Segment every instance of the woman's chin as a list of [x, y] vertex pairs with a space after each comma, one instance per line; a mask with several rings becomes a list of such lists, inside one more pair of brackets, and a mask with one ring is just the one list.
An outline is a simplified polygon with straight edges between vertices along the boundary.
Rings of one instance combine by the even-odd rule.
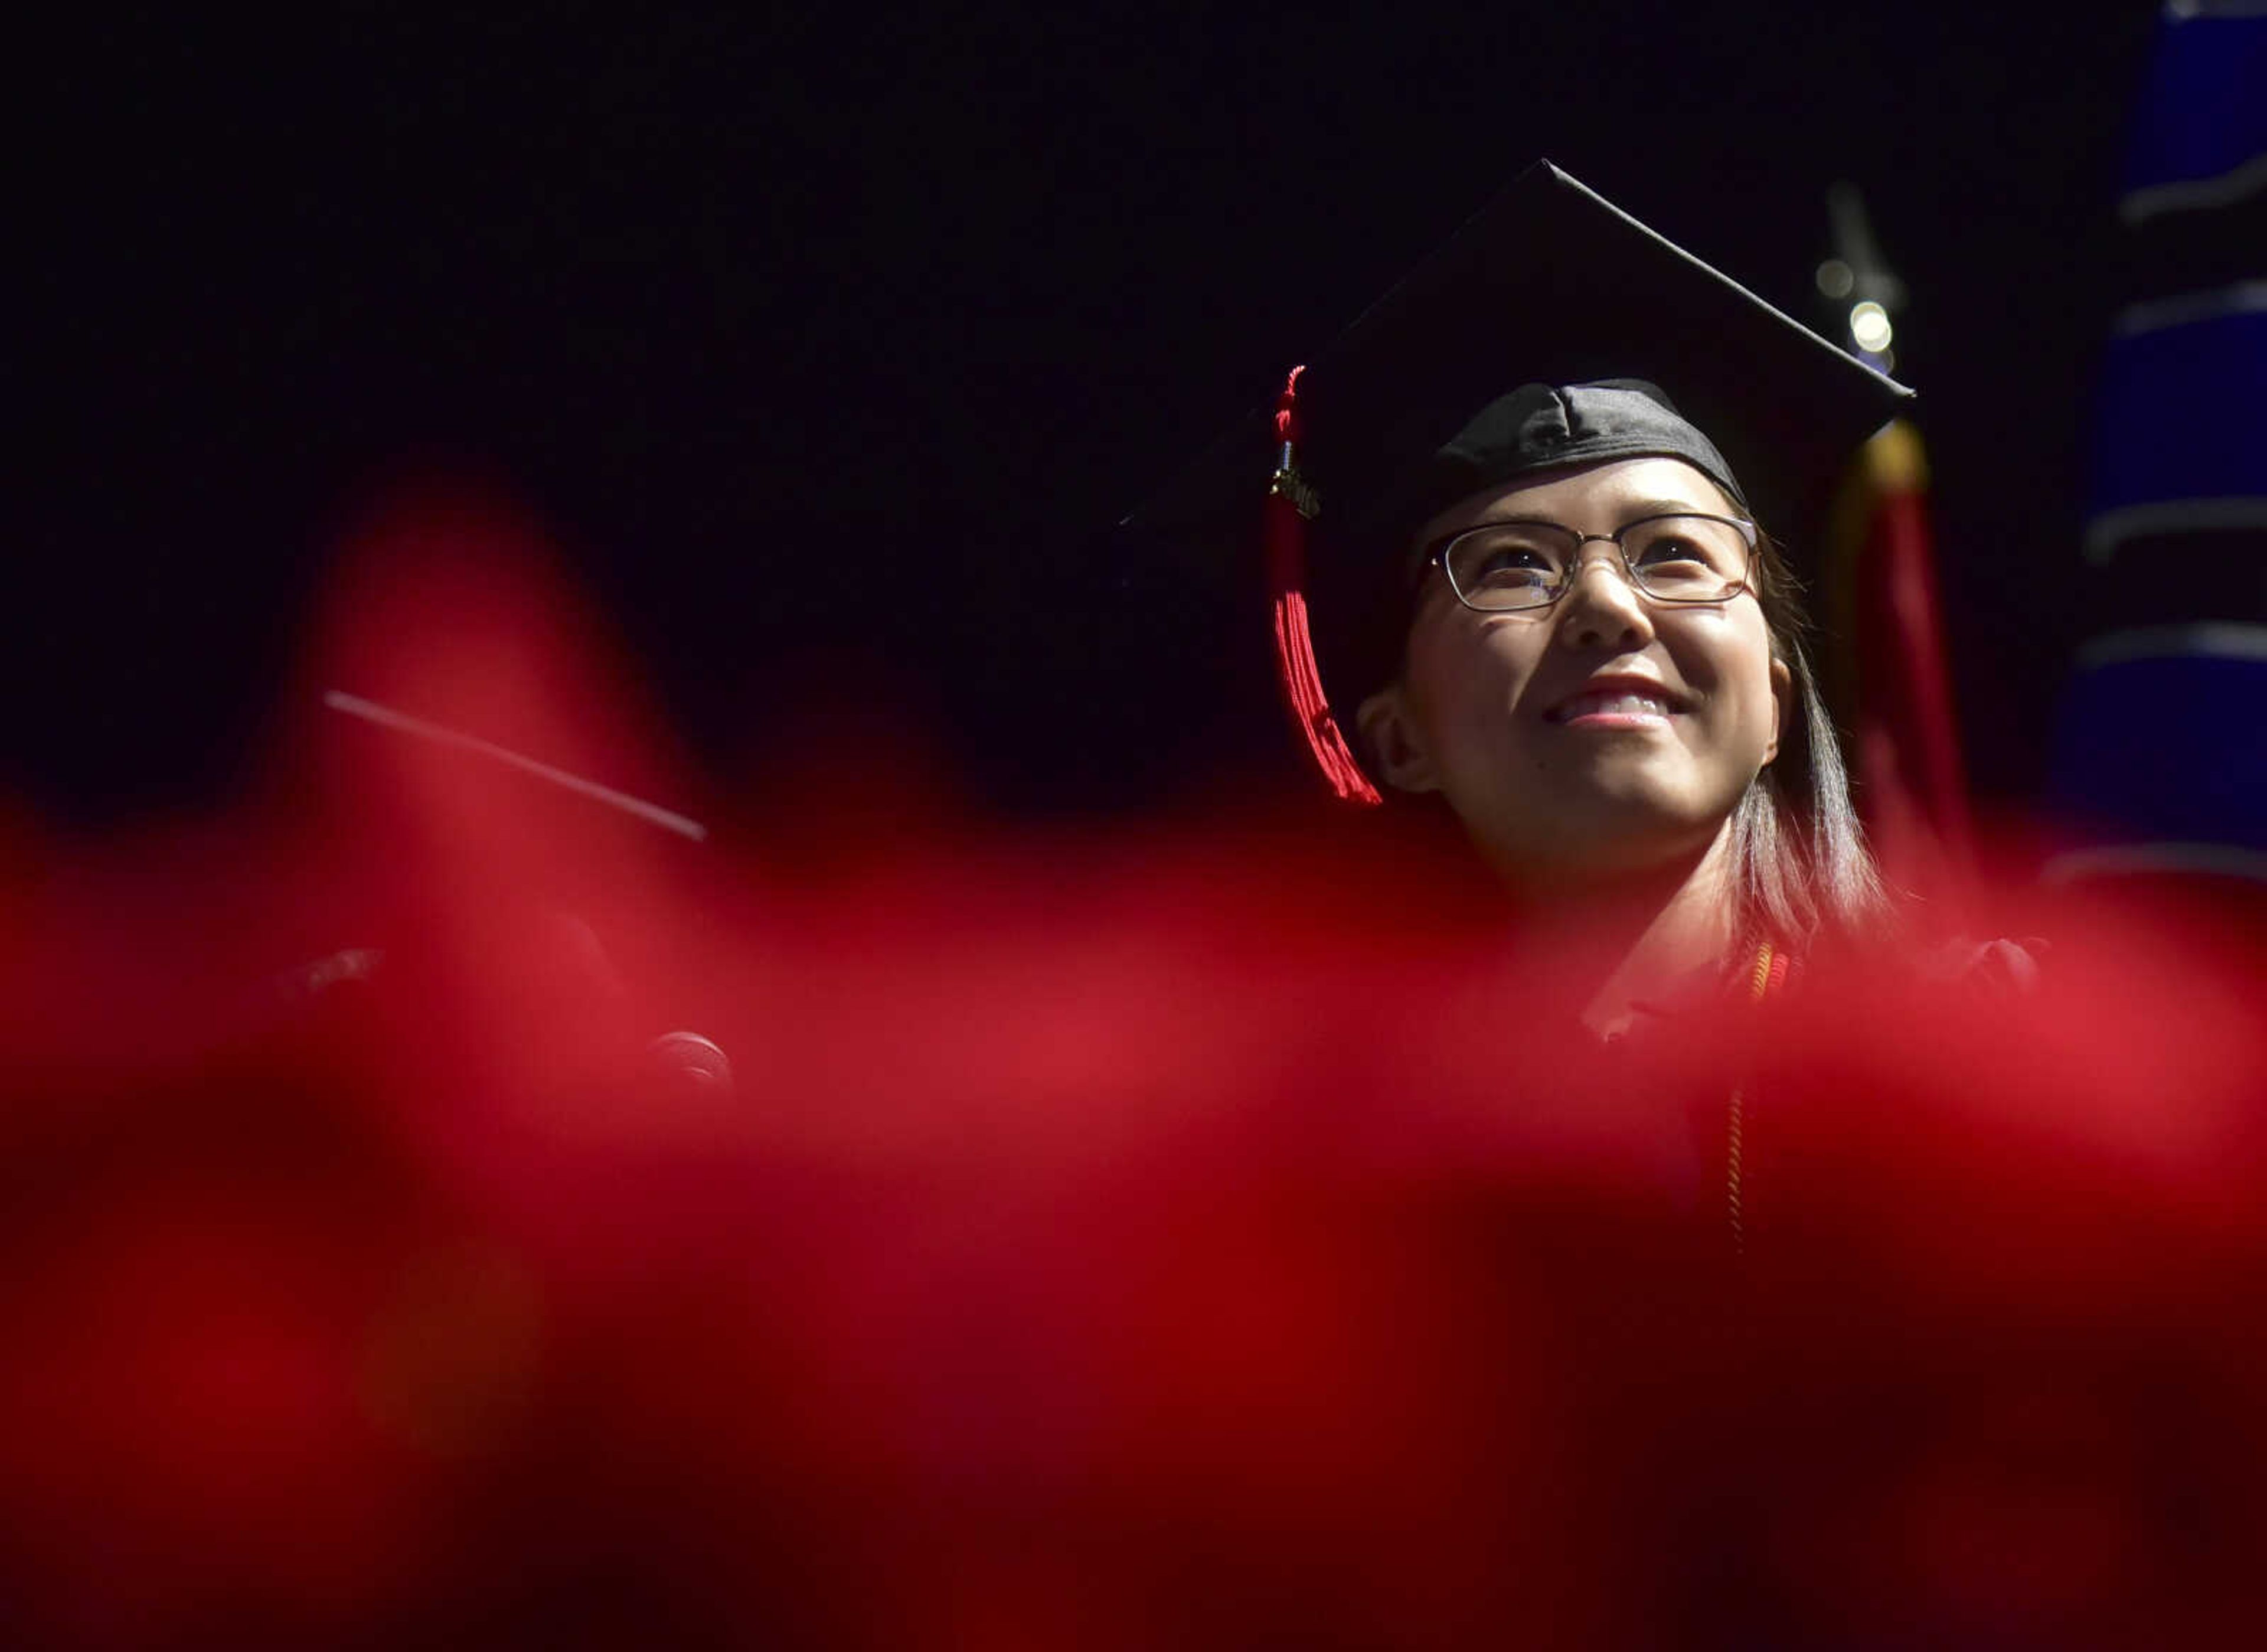
[[1502, 812], [1493, 825], [1466, 819], [1475, 836], [1493, 846], [1499, 864], [1522, 868], [1522, 883], [1617, 877], [1689, 865], [1721, 835], [1732, 811], [1696, 804], [1693, 799], [1637, 776], [1618, 776], [1623, 783], [1571, 788], [1539, 810], [1533, 797], [1520, 800], [1520, 807]]

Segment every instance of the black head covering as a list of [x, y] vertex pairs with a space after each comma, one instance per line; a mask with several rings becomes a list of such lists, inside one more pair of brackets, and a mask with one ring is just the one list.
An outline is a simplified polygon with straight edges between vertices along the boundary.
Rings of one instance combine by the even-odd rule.
[[[1517, 476], [1610, 459], [1660, 454], [1692, 462], [1792, 548], [1797, 561], [1849, 455], [1912, 393], [1786, 316], [1546, 162], [1538, 162], [1308, 363], [1298, 387], [1299, 469], [1320, 506], [1310, 535], [1315, 625], [1325, 687], [1336, 706], [1348, 709], [1393, 669], [1408, 616], [1401, 571], [1415, 527], [1464, 496]], [[1250, 565], [1260, 540], [1260, 509], [1280, 450], [1270, 411], [1256, 410], [1124, 525], [1230, 567]]]
[[1713, 480], [1741, 510], [1750, 508], [1726, 459], [1704, 433], [1684, 419], [1662, 389], [1642, 379], [1623, 378], [1564, 385], [1530, 383], [1491, 401], [1422, 466], [1401, 496], [1390, 496], [1374, 514], [1374, 531], [1387, 535], [1405, 521], [1410, 528], [1475, 493], [1536, 473], [1636, 457], [1668, 456], [1689, 462]]

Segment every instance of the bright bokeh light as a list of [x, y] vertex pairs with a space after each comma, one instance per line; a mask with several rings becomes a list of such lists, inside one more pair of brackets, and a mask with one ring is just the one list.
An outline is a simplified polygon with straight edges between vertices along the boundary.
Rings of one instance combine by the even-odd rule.
[[1887, 312], [1880, 304], [1867, 299], [1853, 305], [1850, 317], [1850, 327], [1852, 338], [1861, 349], [1877, 354], [1886, 349], [1893, 336], [1893, 328]]

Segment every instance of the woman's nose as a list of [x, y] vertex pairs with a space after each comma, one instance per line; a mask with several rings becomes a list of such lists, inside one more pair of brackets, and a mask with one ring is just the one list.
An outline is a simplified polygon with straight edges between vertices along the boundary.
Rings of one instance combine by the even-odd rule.
[[1571, 572], [1566, 594], [1561, 598], [1559, 633], [1561, 641], [1574, 648], [1624, 650], [1649, 642], [1654, 635], [1649, 606], [1632, 584], [1618, 559], [1610, 554], [1586, 558]]

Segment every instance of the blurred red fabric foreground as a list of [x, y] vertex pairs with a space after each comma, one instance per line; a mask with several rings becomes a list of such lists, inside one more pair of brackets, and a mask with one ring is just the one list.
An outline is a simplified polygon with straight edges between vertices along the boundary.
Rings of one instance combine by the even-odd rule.
[[[1821, 966], [1761, 1019], [1708, 1007], [1600, 1048], [1562, 1033], [1551, 972], [1441, 880], [1381, 872], [1376, 849], [1243, 821], [1044, 841], [974, 833], [855, 748], [774, 797], [769, 824], [696, 845], [481, 755], [320, 716], [287, 738], [275, 781], [226, 819], [100, 845], [0, 839], [7, 1278], [0, 1314], [0, 1637], [19, 1645], [457, 1643], [1042, 1647], [2217, 1645], [2267, 1624], [2266, 1066], [2256, 928], [2126, 906], [2008, 903], [1985, 932], [2052, 936], [2035, 990], [1934, 980], [1916, 957]], [[334, 685], [640, 796], [681, 803], [686, 787], [601, 635], [546, 572], [539, 537], [490, 502], [427, 496], [375, 522], [309, 655], [308, 692]], [[1742, 1249], [1728, 1237], [1723, 1119], [1742, 1094]], [[730, 1088], [652, 1048], [683, 1028], [730, 1053]]]

